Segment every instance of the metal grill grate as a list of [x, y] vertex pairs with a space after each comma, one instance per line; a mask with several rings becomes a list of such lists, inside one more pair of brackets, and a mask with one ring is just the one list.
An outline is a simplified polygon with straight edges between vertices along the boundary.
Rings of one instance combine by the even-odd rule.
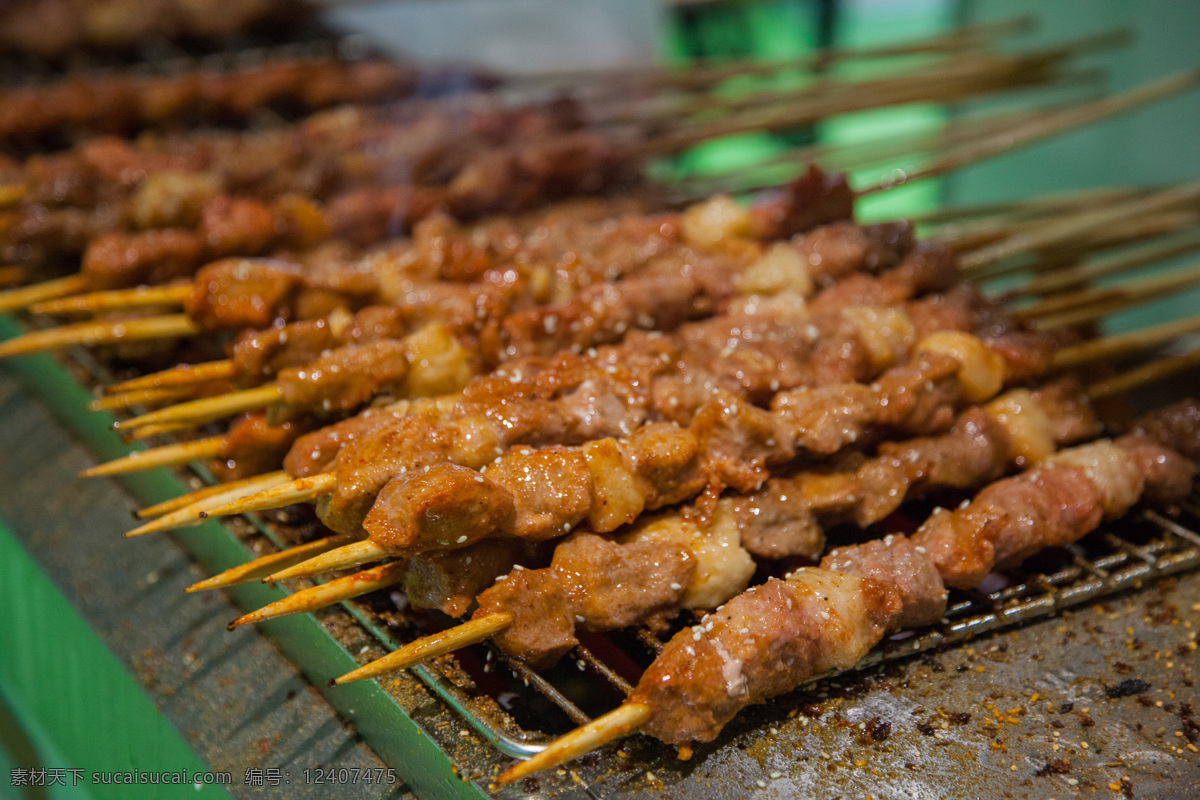
[[[1048, 569], [1017, 570], [999, 578], [1004, 582], [990, 591], [952, 592], [945, 618], [939, 626], [894, 634], [850, 670], [863, 670], [883, 662], [966, 641], [982, 634], [1019, 625], [1129, 589], [1141, 588], [1146, 582], [1200, 567], [1200, 493], [1171, 515], [1144, 507], [1063, 550], [1035, 559], [1039, 567], [1050, 561]], [[466, 693], [435, 668], [423, 665], [412, 670], [467, 721], [503, 753], [517, 758], [541, 751], [548, 736], [542, 731], [520, 729], [514, 734], [514, 721], [500, 713], [488, 716], [477, 711]], [[556, 682], [489, 647], [490, 658], [498, 658], [519, 682], [557, 706], [573, 724], [582, 724], [591, 719]], [[570, 654], [581, 670], [589, 672], [624, 696], [632, 690], [630, 682], [615, 668], [582, 645]], [[627, 648], [634, 641], [651, 658], [662, 648], [662, 641], [649, 630], [641, 629], [623, 641]], [[394, 648], [401, 644], [372, 626], [384, 647]]]
[[[1146, 582], [1200, 567], [1200, 488], [1172, 514], [1142, 507], [1064, 549], [1036, 556], [1021, 568], [996, 577], [1001, 583], [985, 591], [953, 592], [942, 624], [892, 635], [848, 672], [853, 672], [1057, 614], [1063, 610], [1141, 586]], [[494, 663], [500, 663], [524, 693], [559, 711], [572, 726], [587, 723], [593, 716], [580, 707], [580, 697], [615, 699], [605, 712], [633, 690], [629, 664], [646, 663], [661, 651], [664, 640], [643, 627], [630, 633], [605, 634], [596, 638], [625, 662], [624, 669], [581, 644], [563, 661], [575, 663], [586, 680], [564, 681], [561, 666], [554, 673], [540, 674], [488, 644], [469, 648], [483, 656], [477, 660], [485, 674]], [[453, 674], [461, 663], [452, 657], [445, 668], [422, 664], [410, 670], [484, 738], [509, 757], [527, 757], [542, 750], [555, 733], [522, 727], [493, 692], [488, 703], [477, 702], [482, 692], [465, 689]], [[367, 598], [341, 604], [382, 647], [392, 651], [406, 642], [392, 633], [392, 625]], [[94, 384], [112, 383], [111, 373], [86, 351], [75, 347], [69, 351], [77, 379]], [[289, 546], [270, 523], [246, 514], [256, 530], [280, 548]], [[213, 475], [195, 466], [190, 469], [206, 483], [213, 483]], [[829, 673], [810, 682], [815, 683], [833, 677]]]

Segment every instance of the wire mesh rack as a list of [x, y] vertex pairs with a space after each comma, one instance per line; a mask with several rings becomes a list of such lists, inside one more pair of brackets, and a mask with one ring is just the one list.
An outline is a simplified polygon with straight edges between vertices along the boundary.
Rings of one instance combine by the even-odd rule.
[[[944, 619], [937, 625], [892, 634], [848, 672], [861, 672], [883, 663], [958, 644], [988, 633], [1012, 628], [1170, 576], [1200, 567], [1200, 493], [1198, 489], [1187, 501], [1168, 511], [1142, 506], [1071, 545], [1038, 554], [1017, 569], [993, 574], [977, 591], [952, 590]], [[642, 670], [661, 651], [669, 634], [693, 621], [687, 615], [663, 636], [642, 626], [631, 631], [585, 635], [559, 667], [541, 673], [489, 644], [473, 645], [457, 654], [413, 667], [410, 671], [502, 755], [525, 758], [542, 750], [550, 739], [607, 711], [632, 691]], [[456, 624], [447, 616], [409, 610], [400, 592], [378, 593], [340, 604], [384, 650], [395, 650], [414, 637]], [[105, 366], [83, 349], [73, 349], [69, 355], [76, 375], [85, 382], [100, 386], [113, 380]], [[250, 513], [244, 518], [276, 547], [287, 547], [295, 534], [281, 533], [279, 524]], [[213, 476], [197, 464], [187, 468], [199, 480], [211, 484]], [[833, 673], [812, 680], [807, 686], [833, 677]]]
[[[980, 591], [952, 591], [944, 620], [939, 625], [894, 634], [847, 672], [861, 671], [885, 662], [964, 642], [986, 633], [1011, 628], [1045, 617], [1200, 566], [1200, 496], [1169, 512], [1143, 507], [1065, 549], [1042, 554], [1021, 570], [993, 575]], [[566, 659], [597, 682], [567, 680], [564, 687], [560, 669], [552, 675], [539, 673], [487, 644], [485, 663], [501, 663], [517, 683], [546, 700], [574, 725], [584, 724], [595, 715], [581, 708], [580, 695], [618, 698], [629, 693], [636, 678], [629, 673], [629, 663], [642, 663], [662, 650], [664, 639], [643, 627], [628, 635], [597, 638], [606, 645], [613, 645], [618, 655], [598, 656], [595, 647], [580, 645]], [[520, 726], [497, 705], [497, 714], [480, 713], [460, 684], [450, 678], [447, 669], [422, 664], [412, 671], [502, 752], [513, 757], [527, 756], [544, 748], [548, 732]], [[385, 647], [393, 649], [404, 643], [373, 624], [373, 632]], [[354, 612], [369, 621], [370, 612], [356, 605]], [[834, 677], [830, 673], [813, 682]]]

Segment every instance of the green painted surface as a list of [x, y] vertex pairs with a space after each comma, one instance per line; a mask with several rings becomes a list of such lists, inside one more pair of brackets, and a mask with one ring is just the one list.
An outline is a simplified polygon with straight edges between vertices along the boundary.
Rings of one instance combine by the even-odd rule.
[[[352, 656], [310, 615], [298, 615], [275, 620], [258, 626], [342, 715], [352, 720], [364, 738], [418, 796], [448, 800], [484, 797], [481, 789], [454, 777], [447, 757], [393, 699], [373, 682], [361, 682], [326, 691], [328, 680], [358, 667]], [[90, 397], [53, 358], [44, 355], [13, 359], [5, 367], [20, 377], [72, 433], [104, 460], [126, 454], [130, 449], [111, 428], [112, 416], [86, 410]], [[110, 705], [102, 692], [95, 696], [80, 683], [25, 681], [11, 691], [17, 703], [30, 708], [29, 718], [46, 729], [57, 730], [59, 723], [50, 713], [66, 692], [75, 708], [120, 713], [121, 705]], [[211, 522], [174, 534], [173, 538], [212, 573], [246, 561], [251, 553], [218, 522]], [[41, 606], [3, 602], [0, 606], [24, 621], [18, 627], [33, 638], [40, 631], [55, 631], [56, 635], [41, 639], [70, 641], [58, 635], [59, 623], [73, 617], [81, 630], [96, 638], [60, 595], [54, 613], [42, 613]], [[133, 497], [146, 506], [178, 495], [186, 490], [173, 475], [161, 469], [129, 476], [122, 482]], [[284, 590], [253, 582], [227, 590], [235, 603], [244, 608], [256, 608], [285, 596]], [[36, 674], [40, 659], [15, 646], [8, 646], [4, 638], [9, 632], [0, 629], [0, 648], [23, 673]], [[10, 317], [0, 315], [0, 340], [12, 337], [23, 329]], [[94, 736], [104, 728], [92, 728], [88, 723], [79, 725], [85, 736]], [[65, 659], [74, 663], [79, 657], [71, 647], [64, 645]], [[105, 761], [96, 769], [115, 769]], [[21, 552], [34, 573], [37, 567]], [[76, 754], [63, 748], [70, 758]], [[133, 795], [95, 795], [99, 797]]]
[[[1104, 186], [1157, 185], [1200, 178], [1196, 131], [1200, 125], [1200, 89], [1191, 91], [960, 171], [947, 179], [947, 197], [957, 204], [983, 203], [1036, 194]], [[1198, 66], [1196, 36], [1200, 28], [1200, 3], [1177, 0], [1145, 0], [1135, 3], [1124, 0], [1077, 0], [1071, 3], [1047, 3], [1036, 0], [962, 0], [964, 18], [972, 23], [1034, 12], [1039, 20], [1038, 30], [1030, 38], [1033, 47], [1123, 27], [1133, 33], [1129, 46], [1089, 57], [1087, 63], [1105, 68], [1107, 88], [1117, 91]], [[1127, 331], [1194, 314], [1200, 307], [1200, 289], [1192, 289], [1108, 318], [1102, 327], [1109, 332]], [[1166, 263], [1172, 268], [1197, 263], [1193, 256]]]
[[[146, 694], [32, 561], [7, 529], [0, 525], [0, 607], [6, 610], [6, 623], [0, 627], [0, 691], [18, 730], [8, 727], [4, 742], [11, 769], [47, 769], [63, 778], [67, 788], [54, 787], [53, 795], [44, 787], [12, 787], [16, 773], [8, 771], [2, 780], [13, 796], [41, 796], [126, 799], [169, 796], [175, 787], [107, 785], [97, 782], [96, 773], [144, 772], [188, 774], [187, 797], [228, 798], [228, 793], [218, 786], [193, 786], [190, 777], [208, 770], [156, 709]], [[70, 790], [74, 780], [68, 769], [83, 769], [80, 790]], [[36, 763], [27, 763], [31, 751], [37, 754]]]

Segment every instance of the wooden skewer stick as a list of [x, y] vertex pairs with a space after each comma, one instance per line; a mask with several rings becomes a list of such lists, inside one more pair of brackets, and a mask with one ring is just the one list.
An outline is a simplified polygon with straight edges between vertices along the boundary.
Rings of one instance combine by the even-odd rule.
[[393, 585], [402, 580], [405, 574], [406, 564], [402, 561], [395, 561], [299, 591], [275, 602], [235, 619], [227, 626], [230, 631], [247, 623], [256, 623], [281, 616], [311, 611]]
[[[898, 137], [894, 136], [849, 143], [825, 143], [794, 148], [747, 167], [730, 168], [727, 172], [708, 173], [680, 184], [687, 199], [699, 202], [712, 195], [715, 188], [728, 186], [732, 178], [747, 175], [736, 183], [739, 188], [715, 190], [739, 192], [766, 189], [761, 176], [778, 176], [780, 167], [806, 167], [811, 163], [819, 163], [825, 170], [847, 172], [885, 164], [891, 167], [895, 160], [927, 153], [936, 154], [985, 136], [994, 137], [999, 130], [1015, 128], [1036, 119], [1046, 119], [1063, 108], [1056, 106], [1051, 108], [1025, 109], [994, 114], [985, 117], [954, 120], [937, 129]], [[989, 209], [994, 217], [1024, 209], [1015, 203]], [[980, 217], [984, 213], [957, 209], [957, 217]]]
[[1033, 230], [1023, 232], [986, 247], [969, 252], [960, 258], [961, 267], [967, 276], [976, 277], [981, 268], [1021, 254], [1025, 254], [1081, 234], [1092, 232], [1137, 216], [1150, 214], [1200, 202], [1200, 180], [1158, 192], [1152, 195], [1114, 204], [1100, 209], [1069, 216]]
[[1020, 291], [1024, 296], [1039, 295], [1049, 295], [1119, 274], [1200, 249], [1200, 227], [1176, 233], [1165, 240], [1157, 239], [1140, 245], [1118, 254], [1095, 259], [1089, 263], [1033, 277]]
[[193, 423], [184, 421], [172, 423], [152, 424], [143, 426], [123, 434], [128, 440], [143, 440], [185, 429], [193, 427]]
[[685, 67], [674, 69], [658, 66], [609, 69], [593, 69], [546, 72], [512, 79], [515, 84], [531, 83], [538, 85], [567, 83], [575, 87], [593, 80], [605, 87], [618, 87], [626, 91], [629, 80], [664, 89], [704, 89], [730, 78], [742, 76], [766, 76], [785, 70], [810, 70], [845, 61], [886, 59], [914, 55], [952, 53], [984, 47], [992, 40], [1030, 31], [1034, 25], [1034, 17], [1024, 16], [1005, 20], [962, 26], [940, 36], [908, 42], [894, 43], [868, 48], [826, 48], [802, 55], [780, 59], [723, 61], [703, 60], [690, 61]]
[[1103, 358], [1110, 358], [1152, 348], [1171, 340], [1200, 330], [1200, 315], [1199, 315], [1124, 334], [1119, 334], [1079, 344], [1059, 350], [1055, 356], [1054, 369], [1065, 369]]
[[254, 475], [234, 481], [206, 486], [171, 499], [139, 510], [134, 513], [136, 517], [142, 519], [161, 516], [217, 494], [249, 485], [253, 482], [258, 481], [261, 475]]
[[162, 405], [170, 403], [177, 403], [196, 393], [191, 387], [182, 387], [141, 389], [119, 394], [113, 394], [94, 400], [89, 404], [89, 408], [94, 411], [113, 410], [129, 408], [135, 406], [145, 406]]
[[184, 364], [156, 373], [142, 376], [110, 386], [107, 390], [110, 394], [145, 389], [184, 386], [216, 380], [233, 378], [237, 376], [237, 368], [231, 360], [221, 360], [196, 365]]
[[264, 583], [302, 577], [308, 577], [338, 570], [351, 568], [390, 557], [389, 553], [378, 545], [368, 540], [362, 540], [344, 546], [307, 560], [287, 569], [272, 574], [262, 579]]
[[330, 536], [254, 559], [246, 563], [233, 567], [207, 579], [198, 582], [186, 588], [185, 592], [189, 593], [227, 587], [258, 580], [270, 574], [314, 556], [357, 540], [354, 535], [336, 535]]
[[189, 295], [192, 289], [191, 283], [159, 286], [141, 286], [129, 289], [96, 292], [70, 297], [43, 301], [30, 306], [30, 312], [37, 314], [87, 313], [99, 311], [161, 305], [180, 306]]
[[498, 781], [501, 785], [508, 784], [528, 776], [566, 763], [633, 732], [650, 720], [651, 708], [644, 704], [626, 702], [610, 712], [588, 723], [557, 739], [541, 752], [524, 761], [518, 762], [499, 777]]
[[215, 457], [220, 453], [224, 443], [223, 435], [206, 438], [132, 453], [128, 455], [87, 469], [79, 473], [80, 477], [108, 476], [166, 466], [171, 466]]
[[947, 206], [913, 214], [908, 217], [913, 223], [933, 225], [950, 225], [966, 219], [993, 218], [1023, 218], [1051, 213], [1074, 211], [1086, 206], [1123, 200], [1149, 193], [1153, 189], [1139, 187], [1111, 187], [1050, 193], [1031, 198], [1023, 198], [1006, 202], [959, 206]]
[[648, 157], [677, 152], [709, 139], [757, 130], [778, 130], [809, 123], [836, 114], [919, 101], [948, 101], [1002, 88], [1011, 88], [1049, 82], [1053, 76], [1049, 69], [1051, 62], [1069, 57], [1060, 50], [1017, 57], [1001, 57], [990, 54], [963, 56], [930, 70], [863, 81], [826, 81], [786, 95], [786, 103], [767, 105], [702, 124], [694, 124], [647, 139], [633, 148], [633, 156]]
[[[1046, 330], [1087, 324], [1131, 309], [1152, 301], [1160, 299], [1172, 293], [1168, 288], [1152, 292], [1131, 293], [1089, 306], [1033, 320], [1033, 327], [1038, 330]], [[1200, 279], [1194, 279], [1185, 283], [1192, 286], [1200, 283]]]
[[126, 538], [200, 524], [203, 520], [200, 513], [210, 508], [225, 504], [236, 497], [256, 492], [274, 485], [286, 482], [289, 477], [284, 470], [257, 476], [251, 481], [204, 498], [192, 504], [176, 510], [145, 524], [137, 527], [125, 534]]
[[332, 680], [330, 685], [337, 685], [375, 677], [384, 673], [402, 669], [487, 639], [509, 627], [515, 619], [513, 614], [502, 611], [469, 620], [450, 629], [421, 638], [361, 667]]
[[6, 208], [17, 205], [25, 198], [28, 192], [28, 186], [24, 183], [10, 183], [8, 184], [0, 185], [0, 208]]
[[220, 507], [215, 507], [203, 514], [204, 517], [234, 515], [282, 507], [296, 503], [309, 501], [332, 491], [336, 484], [336, 473], [328, 472], [294, 480], [247, 497], [240, 498]]
[[82, 275], [74, 275], [0, 292], [0, 312], [14, 311], [45, 300], [77, 293], [86, 290], [89, 285], [89, 279]]
[[0, 285], [7, 286], [21, 283], [24, 280], [25, 272], [24, 268], [16, 266], [8, 266], [6, 267], [0, 267]]
[[1018, 147], [1023, 147], [1066, 131], [1190, 89], [1200, 84], [1200, 70], [1192, 70], [1152, 82], [1148, 84], [1061, 112], [1046, 120], [1037, 120], [1017, 129], [1004, 131], [999, 134], [952, 150], [927, 167], [895, 177], [863, 190], [858, 194], [863, 195], [883, 190], [899, 184], [942, 174]]
[[[982, 282], [1020, 273], [1032, 272], [1039, 275], [1058, 272], [1085, 255], [1111, 249], [1149, 241], [1200, 225], [1200, 208], [1184, 208], [1134, 216], [1097, 227], [1088, 223], [1082, 231], [1066, 230], [1059, 241], [1049, 243], [1039, 258], [1002, 258], [997, 261], [982, 264], [969, 279]], [[1022, 226], [1021, 231], [1039, 231], [1047, 225], [1043, 222], [1040, 226]]]
[[267, 384], [263, 386], [209, 398], [202, 398], [150, 412], [144, 415], [115, 423], [117, 429], [132, 429], [154, 424], [185, 422], [192, 425], [271, 405], [282, 398], [282, 392], [278, 384]]
[[1185, 370], [1200, 366], [1200, 347], [1187, 353], [1165, 357], [1140, 366], [1112, 378], [1092, 384], [1086, 390], [1093, 399], [1102, 399], [1156, 381]]
[[1014, 317], [1024, 320], [1036, 320], [1040, 327], [1055, 327], [1091, 321], [1122, 308], [1157, 298], [1200, 282], [1200, 267], [1194, 266], [1187, 269], [1156, 277], [1122, 285], [1087, 289], [1055, 296], [1031, 306], [1013, 311]]
[[184, 337], [196, 334], [200, 331], [186, 314], [172, 315], [111, 321], [92, 321], [31, 332], [0, 343], [0, 359], [76, 345], [94, 345]]

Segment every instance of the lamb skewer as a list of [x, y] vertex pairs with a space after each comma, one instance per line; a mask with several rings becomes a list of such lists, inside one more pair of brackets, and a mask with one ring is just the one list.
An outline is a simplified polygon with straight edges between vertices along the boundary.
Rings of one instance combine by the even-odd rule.
[[[289, 493], [286, 498], [288, 501], [305, 499], [325, 488], [329, 480], [328, 476], [325, 476], [325, 482], [319, 481], [314, 483], [312, 480], [306, 479], [300, 493]], [[195, 521], [201, 512], [213, 511], [215, 507], [210, 504], [206, 504], [201, 508], [195, 509], [190, 517], [185, 514], [180, 517], [164, 520], [163, 528], [178, 521]], [[1073, 358], [1074, 349], [1068, 349], [1060, 354], [1065, 358]], [[146, 532], [163, 529], [151, 522], [146, 528]], [[249, 510], [254, 506], [248, 506], [238, 510]], [[1142, 344], [1149, 345], [1149, 339]], [[223, 510], [228, 511], [236, 510], [233, 508]], [[1176, 331], [1167, 332], [1174, 335]], [[270, 502], [264, 507], [270, 507]]]
[[6, 5], [0, 18], [0, 52], [32, 55], [44, 59], [58, 59], [80, 49], [120, 50], [134, 47], [139, 41], [155, 37], [172, 41], [204, 40], [215, 42], [266, 27], [286, 30], [310, 20], [312, 5], [287, 3], [276, 0], [187, 0], [135, 0], [117, 5], [76, 0], [53, 2], [49, 0], [23, 0]]
[[[451, 187], [446, 201], [454, 213], [477, 215], [487, 210], [511, 209], [518, 194], [496, 191], [496, 174], [521, 172], [527, 183], [542, 177], [529, 170], [529, 156], [518, 154], [494, 156], [464, 171]], [[651, 152], [669, 152], [695, 143], [709, 136], [725, 134], [746, 128], [778, 127], [797, 124], [796, 111], [785, 110], [766, 114], [749, 115], [745, 120], [735, 119], [714, 127], [697, 129], [694, 133], [678, 137], [663, 136], [634, 149], [632, 159], [637, 162]], [[584, 183], [594, 184], [598, 173], [610, 174], [612, 163], [621, 162], [623, 157], [613, 151], [621, 148], [609, 143], [606, 148], [575, 134], [567, 145], [560, 140], [559, 148], [566, 147], [574, 162], [579, 162], [586, 151], [590, 159], [604, 162], [605, 168], [585, 170]], [[1030, 67], [1053, 62], [1069, 54], [1073, 49], [1068, 47], [1029, 56], [1007, 63], [1003, 58], [994, 66], [983, 65], [984, 73], [971, 73], [967, 84], [974, 92], [980, 85], [975, 79], [992, 68], [1000, 76], [1016, 70], [1013, 74], [1022, 75]], [[918, 92], [912, 97], [922, 97], [930, 91], [922, 81], [917, 81]], [[897, 97], [884, 92], [879, 98], [894, 103]], [[835, 113], [841, 108], [836, 105], [821, 113]], [[409, 202], [411, 208], [424, 207], [422, 202]], [[809, 119], [813, 111], [805, 111], [801, 119]], [[562, 164], [564, 156], [558, 152], [557, 161]], [[456, 192], [466, 186], [466, 196]], [[539, 153], [537, 158], [546, 159], [545, 153]], [[50, 237], [61, 242], [62, 236]], [[857, 86], [855, 92], [861, 92], [862, 86]], [[623, 160], [630, 160], [628, 152]], [[192, 262], [191, 269], [199, 265]]]
[[[336, 482], [331, 476], [325, 476], [323, 480], [315, 481], [305, 478], [305, 490], [315, 493], [326, 488], [327, 485], [331, 485]], [[250, 510], [256, 507], [253, 503], [245, 505], [240, 505], [230, 508], [217, 510], [216, 513]], [[289, 493], [287, 497], [288, 501], [292, 501], [296, 499], [304, 498], [307, 495], [303, 491], [299, 494]], [[263, 507], [270, 507], [271, 498], [265, 497], [260, 500], [268, 502]], [[308, 447], [308, 445], [303, 445], [302, 449]], [[1065, 351], [1069, 356], [1071, 351]], [[839, 349], [834, 346], [833, 350]], [[312, 475], [311, 470], [308, 474]], [[209, 508], [210, 511], [214, 509]]]
[[[611, 543], [587, 532], [573, 534], [571, 547], [558, 549], [544, 577], [524, 570], [513, 572], [480, 595], [478, 608], [462, 639], [448, 631], [438, 635], [438, 647], [419, 640], [337, 681], [355, 680], [411, 664], [414, 651], [427, 658], [480, 640], [469, 632], [487, 628], [489, 637], [505, 629], [513, 632], [497, 642], [502, 649], [539, 667], [547, 666], [576, 643], [572, 632], [577, 628], [605, 630], [655, 621], [680, 608], [711, 610], [744, 589], [755, 568], [749, 554], [775, 558], [797, 554], [817, 560], [824, 549], [824, 536], [815, 519], [849, 519], [863, 528], [878, 521], [912, 494], [938, 487], [966, 489], [989, 482], [1008, 469], [1034, 463], [1061, 446], [1094, 436], [1098, 429], [1084, 398], [1068, 385], [1058, 384], [1035, 393], [1017, 389], [984, 406], [963, 413], [948, 434], [892, 444], [878, 457], [855, 467], [771, 479], [757, 492], [722, 497], [708, 515], [687, 509], [650, 517]], [[238, 623], [314, 609], [317, 594], [305, 589], [241, 618]], [[481, 617], [503, 615], [507, 622], [482, 623]], [[688, 550], [695, 568], [688, 570]]]
[[804, 568], [741, 594], [699, 625], [675, 636], [643, 676], [630, 698], [617, 710], [552, 743], [546, 750], [508, 770], [500, 779], [504, 784], [566, 761], [635, 728], [680, 747], [681, 756], [688, 757], [692, 741], [710, 741], [743, 707], [789, 690], [827, 671], [852, 667], [890, 628], [934, 622], [944, 613], [945, 586], [973, 587], [995, 567], [1016, 564], [1039, 550], [1075, 541], [1106, 520], [1123, 515], [1143, 495], [1167, 502], [1190, 493], [1196, 465], [1142, 434], [1068, 449], [1019, 476], [995, 482], [958, 511], [941, 510], [924, 523], [911, 540], [900, 536], [832, 552], [818, 568]]
[[[746, 357], [733, 362], [727, 356], [722, 363], [713, 365], [724, 371], [735, 370], [741, 376], [728, 383], [731, 390], [738, 384], [749, 385], [760, 377], [763, 385], [754, 391], [769, 393], [791, 381], [803, 380], [808, 366], [791, 378], [777, 369], [781, 359], [806, 361], [806, 355], [795, 350], [795, 344], [786, 343], [804, 340], [794, 338], [793, 324], [786, 321], [795, 316], [786, 298], [782, 299], [769, 308], [764, 305], [761, 313], [740, 314], [726, 318], [722, 317], [684, 329], [675, 337], [652, 337], [638, 340], [635, 344], [623, 345], [597, 352], [596, 356], [560, 356], [545, 366], [535, 360], [526, 364], [509, 365], [506, 372], [478, 383], [472, 388], [469, 401], [456, 415], [461, 421], [450, 420], [435, 423], [446, 430], [446, 435], [453, 437], [451, 430], [463, 426], [477, 407], [480, 412], [493, 407], [489, 414], [503, 413], [505, 419], [511, 418], [513, 425], [494, 429], [503, 441], [515, 444], [528, 434], [537, 434], [539, 441], [546, 443], [545, 432], [526, 431], [529, 422], [521, 422], [521, 409], [544, 406], [521, 399], [526, 387], [531, 390], [538, 384], [529, 381], [557, 381], [556, 375], [561, 375], [575, 385], [581, 380], [591, 381], [589, 393], [611, 385], [614, 390], [632, 379], [632, 375], [624, 377], [629, 365], [646, 372], [647, 379], [654, 373], [675, 371], [671, 362], [664, 363], [660, 353], [670, 353], [683, 345], [680, 357], [694, 351], [694, 357], [704, 362], [712, 361], [705, 353], [720, 342], [722, 347], [729, 336], [728, 329], [731, 325], [749, 331], [761, 330], [766, 337], [760, 340], [744, 338], [739, 347], [745, 348]], [[953, 275], [951, 264], [929, 255], [921, 254], [896, 269], [892, 278], [879, 280], [863, 278], [857, 285], [860, 291], [872, 287], [871, 292], [881, 290], [894, 299], [919, 291], [922, 286], [929, 288], [947, 284]], [[399, 426], [387, 419], [389, 427], [371, 434], [373, 441], [357, 440], [349, 447], [377, 448], [408, 424], [420, 425], [427, 435], [431, 421], [423, 417], [397, 421]], [[830, 295], [827, 302], [816, 300], [815, 308], [827, 307], [830, 312], [830, 323], [838, 322], [837, 309], [846, 299], [857, 300], [865, 295], [845, 292], [840, 300], [838, 295]], [[547, 405], [539, 414], [552, 414], [560, 416], [568, 410], [572, 402], [570, 395], [564, 395], [560, 411], [553, 411], [555, 404]], [[890, 316], [885, 319], [861, 319], [854, 328], [886, 327]], [[758, 362], [756, 354], [769, 345], [771, 361]], [[384, 463], [378, 460], [379, 453], [370, 459], [378, 465], [372, 470], [386, 477]], [[359, 458], [358, 454], [343, 453], [340, 458], [348, 464]], [[593, 415], [595, 421], [589, 426], [617, 424]], [[491, 460], [497, 453], [488, 447], [479, 457]], [[675, 415], [684, 413], [687, 406], [680, 406], [677, 399], [673, 406]], [[496, 405], [501, 397], [508, 398], [508, 407]], [[371, 478], [372, 484], [381, 484], [378, 478]], [[490, 431], [494, 425], [481, 421]], [[645, 388], [636, 391], [635, 395], [644, 394]], [[831, 361], [829, 367], [838, 367], [837, 362]], [[694, 402], [703, 402], [703, 397], [696, 397]], [[389, 461], [395, 462], [397, 456], [389, 456]], [[559, 391], [566, 392], [569, 387], [565, 385]], [[585, 377], [595, 371], [593, 379]], [[638, 405], [646, 405], [644, 397]], [[581, 429], [574, 435], [584, 434]], [[868, 362], [863, 367], [872, 368]]]
[[[1147, 88], [1123, 103], [1110, 103], [1105, 107], [1110, 111], [1115, 108], [1122, 109], [1131, 103], [1143, 102], [1164, 92], [1176, 91], [1189, 85], [1196, 76], [1181, 76], [1181, 77], [1167, 80], [1160, 86]], [[1153, 208], [1167, 207], [1194, 199], [1188, 186], [1161, 199], [1148, 201]], [[1094, 229], [1108, 221], [1108, 217], [1098, 220], [1093, 217], [1073, 224], [1071, 231]], [[1051, 241], [1056, 236], [1061, 238], [1061, 231], [1049, 233]], [[1132, 209], [1119, 213], [1125, 216]], [[1005, 252], [1011, 252], [1012, 249], [1010, 245]], [[1026, 237], [1021, 237], [1022, 241], [1028, 241]], [[1040, 237], [1045, 240], [1046, 236]]]
[[[413, 245], [389, 250], [375, 257], [345, 266], [331, 265], [307, 273], [274, 261], [227, 259], [203, 267], [188, 292], [186, 309], [197, 330], [231, 330], [268, 327], [280, 317], [302, 318], [307, 294], [344, 297], [341, 303], [355, 309], [372, 303], [394, 305], [398, 323], [404, 322], [406, 306], [418, 317], [425, 306], [431, 318], [446, 318], [478, 329], [491, 318], [476, 319], [479, 304], [490, 314], [503, 312], [509, 304], [554, 297], [601, 279], [611, 280], [658, 261], [663, 269], [675, 258], [686, 268], [691, 247], [713, 252], [717, 237], [710, 234], [686, 235], [706, 226], [703, 203], [696, 208], [702, 219], [686, 222], [698, 213], [676, 215], [619, 216], [615, 225], [589, 208], [582, 209], [588, 216], [578, 220], [571, 208], [512, 222], [500, 221], [459, 228], [440, 218], [419, 228]], [[737, 233], [768, 241], [820, 224], [849, 217], [850, 197], [840, 180], [811, 170], [774, 201], [749, 215], [738, 210], [735, 221], [745, 228]], [[32, 347], [19, 338], [0, 345], [3, 353], [28, 352]], [[54, 334], [60, 342], [71, 341], [70, 326]]]
[[[274, 576], [280, 578], [312, 574], [390, 556], [403, 556], [433, 549], [455, 548], [495, 533], [537, 540], [560, 535], [585, 517], [596, 532], [612, 530], [647, 510], [683, 500], [713, 485], [749, 489], [765, 478], [767, 466], [790, 460], [798, 453], [831, 454], [875, 428], [922, 433], [944, 426], [943, 418], [964, 396], [977, 403], [999, 390], [1004, 362], [976, 339], [959, 333], [947, 353], [943, 341], [933, 340], [906, 366], [896, 368], [869, 387], [860, 384], [779, 392], [769, 412], [719, 397], [709, 404], [713, 413], [700, 415], [688, 429], [671, 423], [655, 423], [622, 440], [596, 440], [584, 446], [531, 452], [514, 449], [483, 474], [459, 465], [445, 464], [404, 474], [384, 485], [362, 524], [371, 537]], [[745, 441], [733, 446], [723, 433], [732, 422]], [[578, 460], [578, 469], [563, 473], [564, 458]], [[917, 400], [918, 389], [931, 381], [935, 389]], [[820, 409], [843, 409], [830, 416]]]
[[267, 109], [313, 112], [343, 104], [373, 104], [411, 96], [419, 90], [424, 97], [495, 87], [498, 79], [458, 68], [424, 68], [376, 58], [349, 60], [329, 55], [301, 57], [269, 55], [265, 62], [223, 69], [200, 66], [165, 75], [140, 75], [120, 74], [71, 76], [46, 84], [0, 91], [0, 141], [22, 144], [37, 142], [55, 134], [129, 134], [193, 119], [243, 125], [248, 117]]

